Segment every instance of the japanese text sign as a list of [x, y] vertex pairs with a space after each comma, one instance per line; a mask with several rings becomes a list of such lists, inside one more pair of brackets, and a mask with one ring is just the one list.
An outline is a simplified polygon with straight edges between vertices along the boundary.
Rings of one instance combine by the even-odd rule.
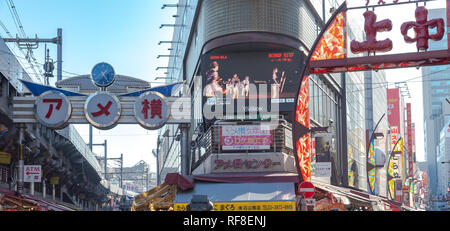
[[87, 120], [94, 126], [99, 129], [109, 129], [114, 127], [117, 123], [120, 118], [121, 112], [121, 106], [120, 102], [117, 97], [113, 95], [106, 92], [98, 92], [88, 97], [85, 104], [85, 115]]
[[272, 131], [270, 126], [250, 125], [245, 126], [225, 126], [221, 127], [221, 144], [223, 150], [265, 150], [270, 149], [270, 147], [273, 142]]
[[134, 107], [135, 112], [135, 116], [137, 120], [141, 126], [147, 129], [154, 130], [161, 128], [165, 124], [169, 117], [169, 109], [168, 104], [164, 96], [159, 93], [155, 92], [148, 92], [141, 95], [136, 101]]
[[57, 129], [64, 127], [67, 123], [70, 117], [72, 110], [70, 102], [68, 98], [63, 94], [59, 92], [53, 91], [48, 91], [43, 94], [36, 99], [35, 104], [35, 114], [36, 118], [39, 122], [45, 126], [50, 128]]

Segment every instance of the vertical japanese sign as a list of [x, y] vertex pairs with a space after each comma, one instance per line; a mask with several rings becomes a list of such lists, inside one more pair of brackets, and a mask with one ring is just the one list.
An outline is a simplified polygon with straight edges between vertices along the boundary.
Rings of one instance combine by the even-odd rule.
[[[399, 89], [397, 88], [395, 89], [387, 89], [387, 103], [388, 108], [387, 113], [388, 117], [388, 121], [391, 126], [395, 126], [398, 128], [400, 125], [400, 102]], [[398, 133], [400, 133], [399, 130]]]
[[412, 131], [412, 124], [411, 105], [409, 102], [407, 105], [407, 123], [408, 141], [408, 175], [409, 177], [413, 177], [413, 150]]
[[221, 126], [221, 133], [220, 142], [223, 150], [269, 150], [273, 142], [272, 131], [270, 126], [260, 125], [250, 125], [246, 126]]
[[71, 104], [68, 98], [63, 94], [59, 92], [53, 91], [47, 91], [38, 97], [35, 102], [35, 116], [38, 121], [45, 126], [49, 128], [56, 129], [62, 128], [66, 126], [72, 112]]

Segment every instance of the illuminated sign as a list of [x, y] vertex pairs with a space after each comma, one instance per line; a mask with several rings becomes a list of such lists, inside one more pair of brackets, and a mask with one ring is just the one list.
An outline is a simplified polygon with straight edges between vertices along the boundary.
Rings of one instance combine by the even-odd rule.
[[[289, 49], [282, 49], [278, 52], [227, 52], [225, 48], [204, 55], [202, 62], [203, 85], [205, 100], [203, 102], [209, 105], [229, 105], [236, 100], [244, 100], [247, 106], [249, 100], [255, 99], [260, 100], [266, 99], [268, 103], [267, 107], [272, 103], [276, 103], [280, 105], [280, 111], [291, 111], [292, 107], [295, 102], [296, 88], [299, 84], [299, 75], [304, 57], [303, 53]], [[256, 111], [268, 110], [269, 108], [236, 107], [234, 112], [239, 113], [248, 113]], [[227, 107], [225, 111], [230, 111]], [[257, 105], [261, 107], [265, 105]]]
[[221, 132], [220, 143], [223, 150], [268, 150], [273, 142], [272, 131], [270, 126], [256, 125], [254, 126], [221, 126]]

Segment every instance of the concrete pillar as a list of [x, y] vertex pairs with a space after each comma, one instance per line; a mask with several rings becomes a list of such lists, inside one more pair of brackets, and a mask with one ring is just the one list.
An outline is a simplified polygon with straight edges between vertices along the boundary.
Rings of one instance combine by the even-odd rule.
[[34, 192], [35, 190], [34, 189], [35, 183], [34, 182], [30, 182], [30, 194], [34, 196], [35, 193]]
[[42, 194], [43, 198], [46, 198], [46, 181], [47, 180], [43, 179], [42, 186]]

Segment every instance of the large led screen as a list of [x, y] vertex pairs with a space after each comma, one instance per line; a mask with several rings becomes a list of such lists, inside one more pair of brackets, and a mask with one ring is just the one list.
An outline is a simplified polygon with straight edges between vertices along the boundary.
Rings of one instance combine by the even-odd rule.
[[[293, 49], [284, 49], [276, 51], [266, 52], [226, 52], [222, 49], [221, 51], [214, 51], [204, 55], [202, 61], [202, 66], [204, 103], [207, 105], [212, 105], [216, 107], [222, 106], [224, 113], [227, 113], [226, 105], [235, 104], [234, 114], [253, 113], [263, 114], [264, 112], [271, 111], [271, 104], [278, 104], [280, 112], [289, 112], [294, 110], [296, 94], [297, 94], [301, 78], [300, 74], [305, 56], [303, 53]], [[249, 106], [249, 102], [256, 99], [259, 101], [257, 107]], [[243, 99], [245, 106], [238, 106], [236, 102]]]

